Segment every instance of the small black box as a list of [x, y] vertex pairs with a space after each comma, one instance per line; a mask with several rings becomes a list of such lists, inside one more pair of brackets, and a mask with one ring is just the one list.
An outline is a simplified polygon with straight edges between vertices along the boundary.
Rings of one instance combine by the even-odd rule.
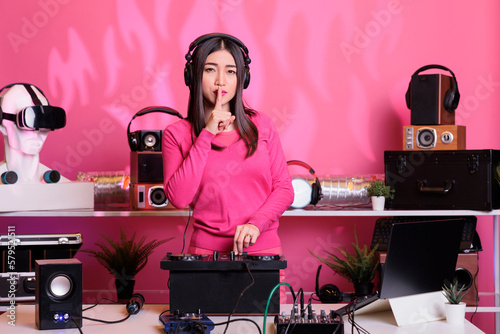
[[498, 178], [500, 159], [500, 150], [486, 150], [398, 151], [384, 151], [385, 182], [395, 190], [395, 198], [387, 203], [387, 208], [400, 209], [451, 209], [488, 211], [500, 208], [500, 186]]

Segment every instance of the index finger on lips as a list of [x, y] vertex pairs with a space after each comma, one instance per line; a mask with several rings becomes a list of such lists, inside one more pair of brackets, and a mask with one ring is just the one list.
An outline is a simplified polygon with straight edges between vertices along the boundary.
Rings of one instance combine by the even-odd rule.
[[219, 86], [218, 88], [216, 100], [216, 106], [215, 106], [217, 110], [222, 110], [222, 88]]

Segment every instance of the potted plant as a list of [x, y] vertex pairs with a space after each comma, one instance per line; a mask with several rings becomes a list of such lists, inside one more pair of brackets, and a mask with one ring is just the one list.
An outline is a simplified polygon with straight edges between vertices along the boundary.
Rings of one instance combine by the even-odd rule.
[[329, 257], [324, 258], [316, 254], [309, 250], [310, 253], [333, 270], [338, 275], [347, 279], [354, 284], [355, 296], [363, 296], [373, 292], [373, 280], [376, 274], [380, 262], [376, 256], [377, 245], [371, 250], [366, 244], [360, 247], [356, 232], [354, 233], [356, 242], [350, 243], [355, 251], [351, 253], [344, 247], [334, 247], [341, 255], [336, 255], [331, 252], [325, 250]]
[[132, 234], [131, 238], [127, 238], [125, 231], [120, 226], [120, 241], [115, 241], [101, 233], [107, 244], [101, 240], [95, 243], [99, 250], [87, 249], [81, 250], [90, 254], [115, 277], [115, 284], [119, 301], [128, 301], [133, 294], [135, 283], [135, 277], [145, 266], [148, 260], [148, 256], [153, 252], [155, 248], [173, 238], [174, 237], [160, 240], [155, 239], [146, 243], [146, 235], [136, 241], [136, 231]]
[[369, 185], [365, 187], [367, 192], [367, 196], [371, 198], [372, 206], [373, 210], [379, 211], [384, 209], [385, 203], [385, 198], [393, 199], [394, 197], [395, 190], [391, 189], [391, 187], [385, 184], [384, 180], [374, 179], [371, 180]]
[[445, 311], [447, 322], [451, 324], [463, 324], [465, 317], [465, 311], [466, 303], [462, 301], [468, 290], [464, 289], [466, 284], [460, 286], [457, 279], [455, 278], [452, 283], [445, 281], [442, 288], [444, 296], [445, 296], [448, 302], [445, 305]]

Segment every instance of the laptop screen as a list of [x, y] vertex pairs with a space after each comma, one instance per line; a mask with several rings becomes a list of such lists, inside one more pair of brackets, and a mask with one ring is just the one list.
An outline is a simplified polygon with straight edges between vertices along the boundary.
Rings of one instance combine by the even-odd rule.
[[393, 224], [386, 258], [382, 271], [381, 279], [380, 298], [391, 298], [436, 291], [441, 291], [444, 279], [453, 280], [464, 225], [466, 218], [447, 218], [425, 221], [398, 223]]

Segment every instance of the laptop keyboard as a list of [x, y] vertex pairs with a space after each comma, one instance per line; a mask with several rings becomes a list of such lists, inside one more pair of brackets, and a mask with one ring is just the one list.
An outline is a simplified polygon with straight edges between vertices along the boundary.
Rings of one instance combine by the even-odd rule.
[[[376, 220], [371, 245], [372, 250], [378, 243], [377, 251], [387, 251], [392, 227], [393, 223], [417, 222], [420, 221], [439, 220], [453, 217], [442, 217], [404, 216], [400, 217], [396, 216], [397, 217], [382, 217]], [[476, 231], [477, 218], [474, 216], [463, 216], [466, 220], [462, 235], [462, 241], [460, 245], [460, 251], [465, 251], [470, 250]]]

